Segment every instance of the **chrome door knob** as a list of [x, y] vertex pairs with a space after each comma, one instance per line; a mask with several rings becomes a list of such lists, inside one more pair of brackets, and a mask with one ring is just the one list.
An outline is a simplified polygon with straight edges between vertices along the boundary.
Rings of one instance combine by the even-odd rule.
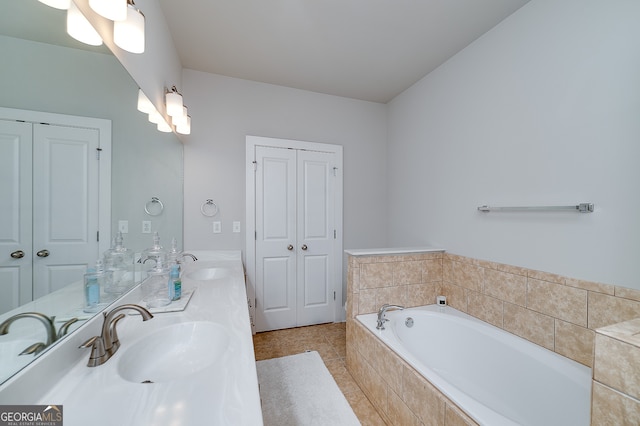
[[306, 251], [308, 247], [307, 246], [305, 243], [304, 245], [302, 245], [301, 249]]
[[51, 254], [50, 253], [48, 250], [44, 249], [39, 251], [35, 254], [39, 257], [43, 257], [41, 258], [47, 257]]
[[15, 251], [10, 254], [11, 258], [18, 259], [23, 258], [25, 254], [24, 251], [20, 250], [16, 250], [18, 251]]
[[292, 251], [294, 247], [293, 248], [293, 244], [292, 246], [291, 244], [287, 246], [287, 250]]

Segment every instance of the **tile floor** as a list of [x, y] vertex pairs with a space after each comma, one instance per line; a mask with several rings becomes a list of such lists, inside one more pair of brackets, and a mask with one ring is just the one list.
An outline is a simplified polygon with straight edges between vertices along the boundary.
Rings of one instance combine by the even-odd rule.
[[254, 335], [253, 339], [256, 361], [296, 354], [309, 350], [318, 352], [351, 406], [363, 426], [384, 426], [385, 422], [381, 418], [347, 370], [345, 362], [346, 352], [346, 336], [345, 323], [333, 323], [258, 333]]

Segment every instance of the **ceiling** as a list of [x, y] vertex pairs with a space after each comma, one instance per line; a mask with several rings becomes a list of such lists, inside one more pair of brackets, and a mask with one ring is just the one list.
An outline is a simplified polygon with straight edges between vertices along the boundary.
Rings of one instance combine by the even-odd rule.
[[386, 103], [528, 2], [527, 0], [192, 0], [159, 0], [167, 21], [184, 68], [328, 94], [376, 102]]

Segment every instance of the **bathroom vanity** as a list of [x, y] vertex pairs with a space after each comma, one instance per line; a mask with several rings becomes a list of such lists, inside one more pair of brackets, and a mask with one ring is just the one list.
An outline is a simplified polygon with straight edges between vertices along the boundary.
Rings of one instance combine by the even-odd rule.
[[[123, 310], [124, 318], [116, 323], [121, 347], [105, 364], [94, 367], [86, 366], [91, 350], [78, 348], [93, 336], [100, 335], [103, 315], [96, 316], [0, 387], [0, 404], [24, 404], [63, 405], [64, 425], [183, 425], [206, 424], [235, 425], [241, 424], [262, 425], [262, 418], [243, 268], [239, 252], [195, 252], [200, 260], [183, 265], [182, 280], [183, 294], [193, 293], [184, 311], [155, 313], [152, 319], [143, 322], [139, 313], [133, 310]], [[140, 304], [141, 295], [139, 285], [108, 310], [126, 303]]]

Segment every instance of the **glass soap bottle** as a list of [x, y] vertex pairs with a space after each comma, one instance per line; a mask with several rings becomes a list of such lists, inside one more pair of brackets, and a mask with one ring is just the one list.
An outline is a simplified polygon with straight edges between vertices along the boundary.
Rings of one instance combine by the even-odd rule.
[[123, 242], [123, 235], [120, 231], [112, 241], [112, 247], [104, 253], [105, 268], [112, 273], [112, 284], [104, 289], [106, 293], [121, 294], [128, 290], [134, 283], [134, 278], [135, 274], [134, 267], [134, 254], [132, 250], [124, 247]]
[[160, 262], [163, 266], [167, 264], [167, 252], [160, 244], [160, 238], [157, 230], [153, 235], [153, 246], [144, 250], [141, 258], [143, 264], [151, 260], [155, 261], [156, 265]]
[[148, 271], [148, 276], [141, 284], [143, 298], [143, 302], [148, 309], [156, 308], [160, 308], [170, 304], [172, 297], [169, 291], [169, 270], [164, 267], [162, 258], [157, 258], [155, 267]]

